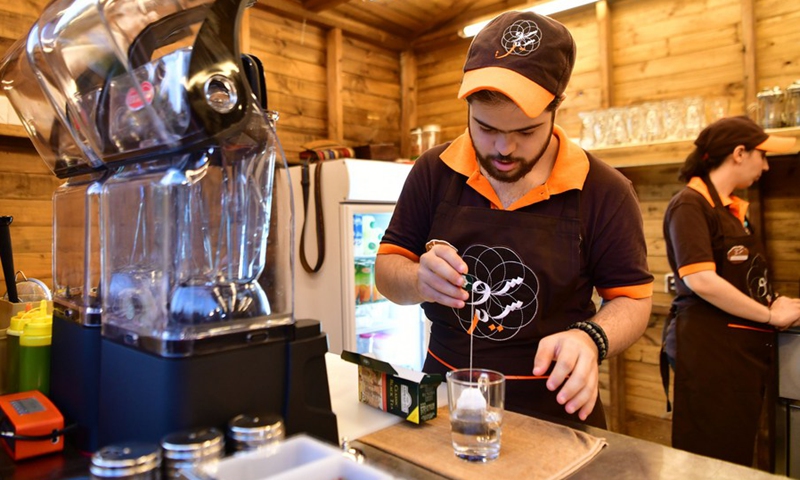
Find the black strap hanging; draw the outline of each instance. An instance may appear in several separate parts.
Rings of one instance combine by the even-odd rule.
[[[317,259],[315,266],[311,267],[307,260],[305,252],[305,236],[306,226],[308,222],[308,211],[310,183],[310,176],[309,172],[310,166],[310,162],[304,162],[302,169],[302,174],[301,183],[303,191],[303,201],[304,217],[300,241],[300,262],[305,271],[309,273],[315,273],[319,271],[324,261],[325,251],[324,219],[322,206],[321,185],[322,162],[317,162],[314,177],[314,198],[316,219]]]

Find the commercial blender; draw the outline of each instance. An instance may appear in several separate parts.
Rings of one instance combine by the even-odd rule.
[[[3,88],[40,155],[56,176],[67,180],[54,195],[54,318],[52,347],[51,398],[68,420],[78,424],[74,440],[78,448],[90,451],[111,443],[134,440],[156,442],[169,432],[198,427],[221,427],[238,414],[281,414],[288,434],[303,432],[337,443],[336,418],[331,410],[324,356],[328,342],[317,321],[293,318],[293,213],[289,177],[275,173],[287,167],[275,130],[276,114],[267,110],[263,72],[257,59],[239,52],[239,26],[247,0],[55,0],[49,4],[27,34],[10,49],[0,70]]]

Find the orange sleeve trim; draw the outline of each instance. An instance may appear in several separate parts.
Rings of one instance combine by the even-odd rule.
[[[388,254],[395,254],[400,255],[409,259],[415,262],[419,262],[419,256],[408,250],[404,248],[391,244],[385,243],[381,243],[378,250],[377,255]]]
[[[636,299],[640,299],[652,297],[653,293],[653,282],[647,284],[607,288],[597,288],[598,294],[605,300],[611,300],[618,297],[626,297]]]
[[[716,272],[716,266],[714,262],[702,262],[686,265],[678,269],[678,274],[680,278],[684,277],[691,274],[703,271],[711,271]]]

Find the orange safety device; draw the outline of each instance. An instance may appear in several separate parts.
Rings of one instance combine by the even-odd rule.
[[[0,410],[2,410],[2,420],[0,420],[0,437],[4,446],[14,460],[18,460],[63,450],[64,418],[52,402],[38,390],[29,391],[0,396]]]

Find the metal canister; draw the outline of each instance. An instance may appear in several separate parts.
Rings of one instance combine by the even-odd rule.
[[[784,93],[778,86],[771,88],[766,88],[757,94],[757,115],[756,122],[764,128],[779,128],[783,126],[784,106],[784,102],[785,98]]]
[[[130,442],[106,446],[95,452],[91,459],[90,474],[92,479],[154,480],[160,480],[161,453],[158,445],[138,442]]]
[[[439,144],[440,138],[441,126],[437,124],[430,124],[422,127],[422,152],[426,151],[431,148]]]
[[[229,449],[233,452],[249,451],[276,446],[285,438],[285,431],[282,418],[278,415],[273,414],[257,415],[242,414],[235,417],[228,422],[228,429]]]
[[[181,471],[188,471],[195,470],[209,474],[215,473],[218,462],[223,458],[225,445],[223,433],[219,429],[211,427],[186,430],[173,433],[166,436],[162,439],[161,444],[163,459],[163,471],[165,479],[172,479],[181,478]]]
[[[800,80],[796,80],[785,91],[786,100],[785,109],[785,121],[787,126],[794,127],[800,126]]]

